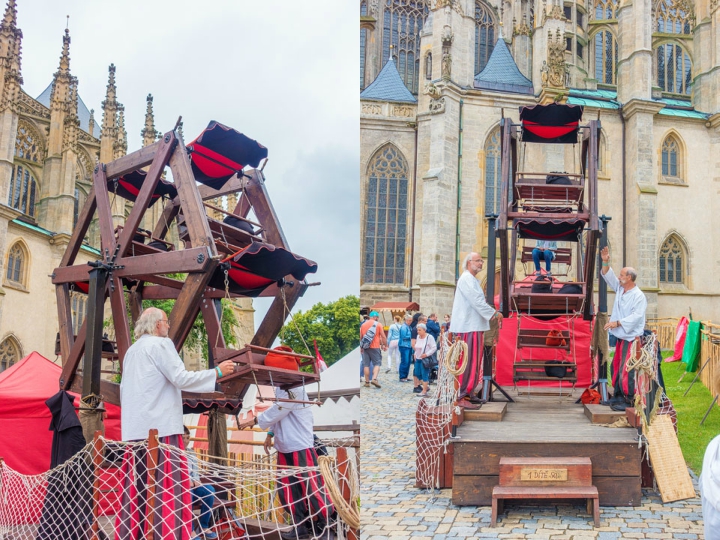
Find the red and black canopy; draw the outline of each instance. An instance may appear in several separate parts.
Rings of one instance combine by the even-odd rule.
[[[128,200],[135,202],[147,175],[146,171],[136,170],[115,179],[108,179],[108,190]],[[165,195],[172,199],[178,195],[176,187],[171,183],[160,179],[150,200],[148,207],[152,206]]]
[[[317,272],[317,266],[315,262],[299,257],[284,249],[260,242],[254,242],[242,252],[229,261],[230,265],[228,272],[230,293],[250,297],[257,297],[268,287],[286,276],[291,275],[298,280],[303,280],[307,274]],[[224,269],[219,267],[213,274],[208,286],[224,290]]]
[[[215,121],[211,121],[203,132],[193,141],[187,145],[194,174],[197,181],[218,190],[234,175],[239,172],[246,166],[257,167],[261,161],[268,157],[268,150],[256,141],[233,129],[223,125]]]
[[[553,103],[548,105],[539,105],[520,107],[520,117],[522,128],[522,140],[526,142],[570,144],[576,143],[578,139],[579,122],[582,117],[583,107],[578,105],[566,105]]]
[[[514,219],[514,225],[518,232],[519,238],[552,241],[563,241],[578,242],[585,225],[585,221],[581,219],[572,219],[568,220],[556,219],[528,218]]]

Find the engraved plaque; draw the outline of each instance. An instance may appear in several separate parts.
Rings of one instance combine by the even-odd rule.
[[[539,468],[522,468],[520,480],[525,481],[552,482],[562,482],[567,481],[567,469]]]

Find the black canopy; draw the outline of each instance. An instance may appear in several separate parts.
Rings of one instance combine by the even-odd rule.
[[[576,143],[578,139],[579,122],[582,117],[583,107],[578,105],[566,105],[553,103],[548,105],[539,105],[520,107],[520,117],[522,128],[522,140],[526,142],[570,144]]]
[[[566,220],[556,219],[528,218],[515,219],[515,226],[518,231],[519,238],[552,241],[564,241],[577,242],[584,229],[585,224],[585,220],[575,219]]]
[[[146,171],[137,170],[126,174],[118,178],[108,180],[108,190],[128,200],[135,202],[147,175]],[[148,207],[152,206],[165,195],[171,199],[179,195],[174,184],[160,179],[150,200]]]

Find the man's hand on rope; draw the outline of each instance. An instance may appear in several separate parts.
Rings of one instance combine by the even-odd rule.
[[[232,360],[227,360],[217,365],[220,370],[222,373],[223,378],[224,377],[233,373],[234,372],[235,364]]]

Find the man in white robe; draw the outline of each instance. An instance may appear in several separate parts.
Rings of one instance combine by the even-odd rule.
[[[629,358],[632,342],[643,335],[647,305],[647,299],[635,282],[637,278],[637,273],[632,267],[624,267],[617,277],[610,266],[610,256],[607,246],[601,251],[602,265],[601,275],[608,285],[616,294],[610,321],[603,327],[618,339],[612,367],[612,374],[614,393],[610,403],[617,408],[621,409],[633,401],[635,393],[634,375],[626,371],[625,367]]]
[[[468,358],[463,372],[458,377],[459,388],[458,399],[458,404],[466,408],[478,408],[471,404],[469,398],[474,398],[473,392],[482,376],[483,332],[490,329],[490,319],[503,316],[488,304],[476,276],[483,267],[483,260],[478,253],[469,253],[463,263],[464,271],[458,280],[453,305],[450,327],[450,331],[468,344]]]

